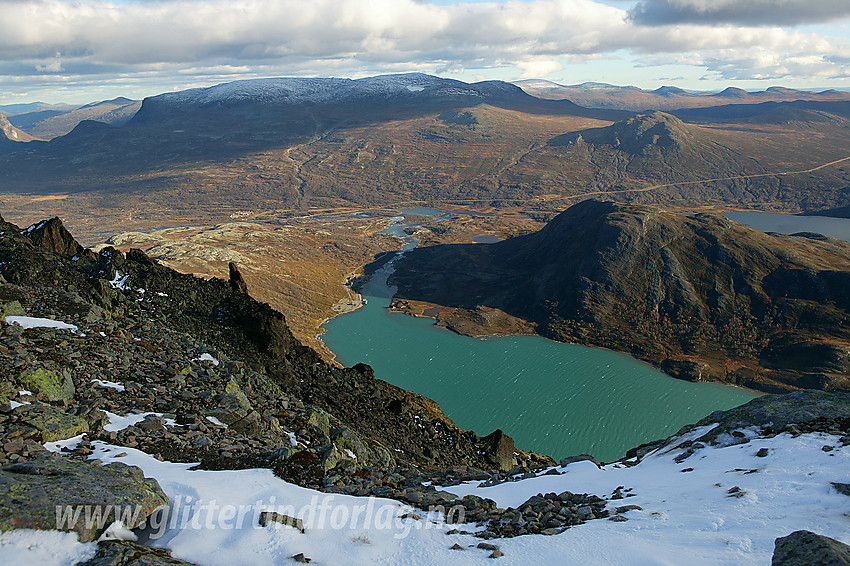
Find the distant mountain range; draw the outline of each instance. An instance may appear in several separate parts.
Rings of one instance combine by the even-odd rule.
[[[122,125],[131,119],[142,105],[140,101],[120,97],[112,100],[96,102],[77,107],[66,105],[52,105],[40,103],[0,106],[0,113],[5,113],[10,124],[24,131],[34,138],[48,140],[70,133],[82,120],[93,120],[116,126]]]
[[[681,108],[664,114],[584,107],[569,100],[543,99],[529,94],[515,85],[499,81],[467,83],[417,73],[356,79],[266,79],[237,82],[148,97],[135,112],[135,103],[124,98],[87,106],[39,120],[25,112],[10,119],[21,124],[31,121],[30,133],[86,117],[71,132],[40,146],[12,145],[23,149],[0,158],[4,176],[0,190],[74,194],[61,204],[63,213],[77,201],[81,212],[96,202],[97,209],[120,217],[128,209],[153,217],[197,215],[198,211],[224,218],[237,210],[353,206],[381,206],[424,203],[559,209],[581,197],[600,196],[635,202],[704,206],[762,206],[782,210],[825,210],[850,205],[850,174],[839,165],[820,167],[848,157],[850,97],[835,92],[812,95],[829,100],[763,101],[764,97],[793,98],[797,91],[774,89],[750,95],[729,89],[711,98],[667,87],[652,94],[655,100],[696,99],[723,105]],[[40,201],[39,215],[50,214],[50,202]],[[584,92],[605,92],[608,87],[591,86]]]
[[[14,151],[25,146],[31,148],[36,146],[29,144],[36,139],[27,133],[11,124],[9,120],[0,113],[0,154]]]
[[[800,100],[811,101],[850,101],[850,93],[831,89],[819,92],[804,91],[781,87],[771,87],[763,91],[749,92],[739,88],[729,87],[717,93],[693,93],[674,86],[663,86],[655,90],[645,90],[632,86],[618,86],[609,84],[588,82],[574,85],[563,85],[542,79],[528,79],[514,82],[532,96],[553,100],[568,99],[581,106],[636,111],[664,110],[669,111],[682,109],[733,104],[756,104],[764,102],[787,102]]]

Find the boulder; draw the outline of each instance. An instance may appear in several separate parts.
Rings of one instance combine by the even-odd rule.
[[[136,543],[127,541],[107,541],[100,543],[98,552],[94,558],[80,564],[79,566],[194,566],[193,564],[171,557],[171,551],[166,549],[146,547]]]
[[[5,321],[5,316],[26,316],[26,312],[23,308],[19,301],[15,300],[0,305],[0,320]]]
[[[661,363],[662,371],[676,378],[694,382],[702,381],[708,378],[710,370],[708,364],[691,360],[683,359],[668,359]]]
[[[137,528],[157,509],[168,504],[168,499],[156,481],[145,477],[139,468],[118,463],[113,463],[103,466],[96,462],[79,461],[54,454],[46,453],[26,462],[0,467],[0,532],[15,529],[60,530],[77,532],[82,543],[95,540],[101,532],[115,520],[121,520],[128,528]]]
[[[37,438],[42,442],[52,442],[73,437],[92,430],[94,422],[83,416],[73,415],[53,406],[36,403],[19,406],[13,410],[13,414],[18,416],[20,424],[30,427],[37,433]]]
[[[501,429],[498,429],[481,440],[490,447],[486,454],[489,460],[501,471],[508,471],[515,467],[517,463],[515,456],[515,445],[513,439],[504,433]]]
[[[46,370],[42,368],[27,369],[19,375],[18,381],[21,386],[31,391],[38,397],[51,402],[58,401],[68,400],[72,399],[75,393],[75,387],[72,379],[69,373],[64,370],[60,373],[53,370]]]
[[[785,537],[775,539],[775,548],[772,560],[772,566],[845,566],[850,565],[850,546],[834,539],[804,530],[796,531]]]
[[[579,455],[571,456],[560,460],[560,466],[565,467],[572,463],[583,461],[589,461],[596,465],[598,468],[602,468],[602,464],[593,456],[589,454],[581,454]]]

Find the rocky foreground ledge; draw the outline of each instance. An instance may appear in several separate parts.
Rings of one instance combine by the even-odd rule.
[[[119,463],[128,452],[151,455],[153,461],[197,463],[197,468],[210,470],[271,469],[279,478],[329,494],[391,498],[411,507],[405,518],[418,522],[435,509],[456,510],[448,535],[490,540],[533,534],[556,535],[578,525],[604,518],[623,523],[642,508],[628,500],[635,495],[626,484],[606,491],[566,489],[538,493],[506,506],[485,495],[462,492],[472,486],[508,486],[568,476],[573,465],[600,466],[591,456],[568,458],[558,466],[547,457],[517,450],[500,430],[484,438],[457,428],[433,402],[375,379],[367,365],[342,370],[328,365],[293,339],[281,314],[251,299],[234,265],[229,280],[204,281],[163,268],[136,250],[125,255],[108,248],[95,255],[79,246],[56,219],[24,229],[0,222],[0,377],[0,531],[58,528],[57,508],[135,509],[117,525],[109,513],[88,525],[67,524],[81,541],[102,540],[93,564],[186,564],[166,552],[124,540],[160,507],[171,503],[165,489],[137,466]],[[642,460],[669,453],[677,465],[689,466],[709,447],[741,446],[759,439],[822,433],[840,440],[829,448],[841,452],[850,442],[850,394],[809,391],[757,399],[742,407],[715,414],[665,440],[637,447],[616,468],[640,467]],[[850,493],[846,478],[835,478],[832,489]],[[481,543],[495,558],[503,554],[496,544]],[[295,519],[280,516],[269,520],[295,525]],[[91,459],[109,453],[108,466]],[[822,541],[804,537],[807,547]]]

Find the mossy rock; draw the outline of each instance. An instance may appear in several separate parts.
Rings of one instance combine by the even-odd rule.
[[[356,461],[361,464],[380,466],[388,466],[392,464],[393,458],[390,452],[382,445],[370,439],[364,438],[349,428],[344,428],[333,431],[332,435],[334,445],[344,452],[349,449],[355,456]],[[352,459],[349,455],[346,459]]]
[[[331,428],[330,423],[330,415],[322,409],[313,407],[309,412],[307,424],[322,432],[326,439],[330,440],[331,436],[330,432]]]
[[[23,308],[19,301],[15,300],[4,304],[0,305],[0,320],[5,321],[6,316],[26,316],[26,312]]]
[[[86,418],[67,413],[58,408],[49,405],[39,404],[29,404],[20,406],[13,410],[13,414],[18,416],[21,424],[28,426],[38,431],[41,442],[52,442],[73,437],[91,430],[91,424]]]
[[[232,378],[225,387],[225,392],[219,396],[219,402],[217,408],[205,414],[215,417],[227,425],[233,425],[238,422],[243,420],[255,413],[254,409],[246,395],[235,381]]]
[[[334,445],[331,444],[326,447],[322,453],[321,462],[322,469],[326,472],[334,468],[341,460],[352,460]]]
[[[0,468],[0,532],[14,529],[63,530],[77,532],[82,543],[94,540],[115,518],[115,509],[131,511],[122,517],[129,528],[137,528],[157,509],[168,504],[168,498],[155,480],[146,478],[139,468],[118,463],[102,466],[98,463],[79,461],[52,454],[44,454],[32,460]],[[72,520],[76,509],[80,511],[77,521]],[[97,507],[102,512],[98,518],[94,513]],[[59,522],[57,514],[68,520]],[[88,510],[89,520],[84,515]]]
[[[73,381],[68,373],[64,371],[61,374],[52,370],[46,370],[41,368],[26,370],[20,374],[18,381],[25,388],[31,391],[36,395],[49,401],[55,401],[68,400],[72,399],[75,393],[75,389]]]
[[[0,398],[8,399],[12,399],[16,397],[18,393],[19,389],[14,383],[7,379],[3,379],[5,380],[0,381]]]

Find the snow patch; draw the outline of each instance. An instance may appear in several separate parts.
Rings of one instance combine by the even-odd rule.
[[[139,423],[149,416],[163,417],[163,413],[149,412],[128,414],[124,416],[117,415],[108,411],[104,411],[109,419],[109,424],[103,426],[103,430],[110,432],[117,432]],[[165,418],[165,426],[179,426],[174,419]]]
[[[47,328],[66,329],[72,332],[77,332],[78,328],[76,325],[70,324],[60,321],[44,318],[21,316],[14,316],[10,315],[5,317],[5,321],[10,324],[17,324],[25,329],[36,328]]]
[[[207,361],[211,362],[214,366],[218,366],[220,361],[208,353],[202,353],[199,358],[194,358],[190,361]]]
[[[112,288],[122,290],[126,289],[126,284],[129,274],[122,276],[120,271],[116,270],[115,276],[109,283]]]
[[[138,541],[138,536],[133,531],[126,527],[121,520],[116,520],[108,526],[101,536],[97,539],[98,542],[107,541],[129,541],[134,542]]]
[[[215,425],[220,426],[228,429],[228,425],[220,421],[220,420],[213,416],[206,416],[205,418],[210,422]]]
[[[297,441],[296,434],[293,432],[284,431],[284,432],[289,438],[292,447],[297,447],[298,443]]]
[[[125,391],[125,387],[122,384],[104,380],[96,379],[96,378],[91,380],[91,383],[95,383],[100,386],[114,389],[120,392]]]
[[[28,529],[17,529],[0,534],[0,563],[8,565],[38,564],[40,566],[67,566],[89,560],[94,557],[97,552],[98,547],[96,542],[80,543],[76,533],[53,531],[40,531]]]
[[[61,452],[64,448],[72,452],[82,442],[86,435],[84,432],[83,434],[63,440],[44,443],[45,449],[51,452]]]
[[[34,231],[41,228],[43,226],[48,222],[46,220],[40,222],[36,224],[34,224],[23,230],[21,232],[22,235],[29,235]]]

